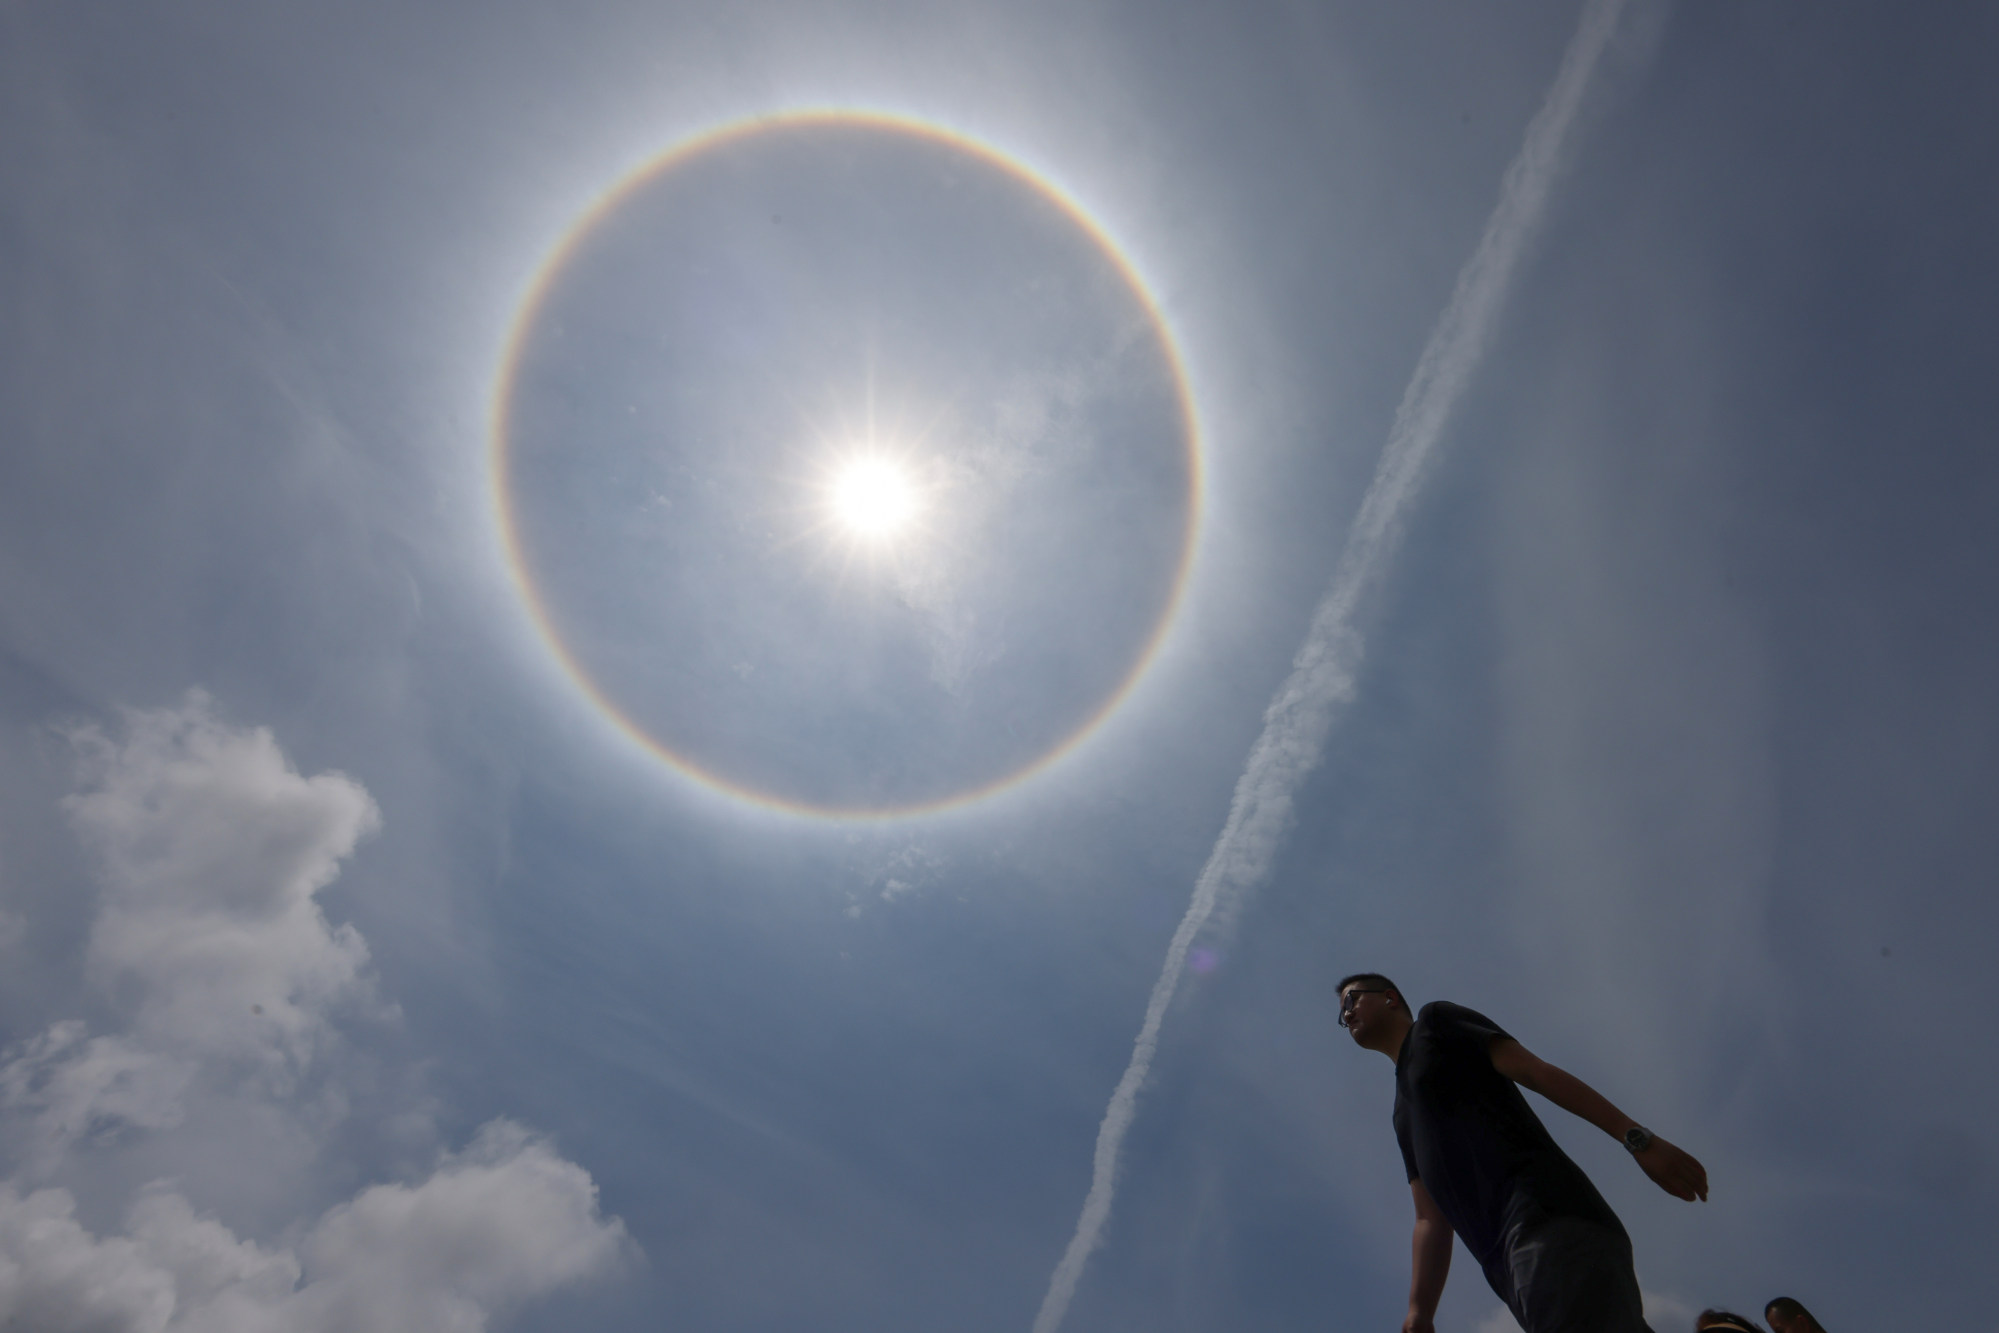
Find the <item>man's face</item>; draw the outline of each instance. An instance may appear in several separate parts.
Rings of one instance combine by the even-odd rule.
[[[1340,1020],[1357,1043],[1363,1043],[1371,1027],[1378,1022],[1387,1009],[1389,996],[1385,991],[1362,982],[1356,982],[1342,990],[1340,1002]]]

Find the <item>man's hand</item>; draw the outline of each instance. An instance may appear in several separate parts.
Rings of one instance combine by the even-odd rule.
[[[1404,1333],[1435,1333],[1433,1318],[1429,1316],[1420,1314],[1412,1310],[1407,1317],[1402,1327]]]
[[[1665,1191],[1685,1201],[1707,1200],[1708,1182],[1704,1167],[1692,1156],[1664,1139],[1653,1136],[1650,1145],[1635,1157],[1647,1175]]]

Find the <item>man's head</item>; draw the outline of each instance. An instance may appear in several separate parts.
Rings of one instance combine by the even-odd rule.
[[[1695,1333],[1762,1333],[1755,1324],[1745,1317],[1723,1310],[1710,1309],[1702,1311],[1696,1319]]]
[[[1777,1297],[1766,1305],[1765,1316],[1774,1333],[1824,1333],[1822,1327],[1801,1303],[1791,1297]]]
[[[1338,986],[1339,1001],[1338,1022],[1347,1028],[1358,1045],[1394,1056],[1412,1020],[1408,1006],[1397,986],[1383,974],[1369,972],[1353,974],[1341,980]]]

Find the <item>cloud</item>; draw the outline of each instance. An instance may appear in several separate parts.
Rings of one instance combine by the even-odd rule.
[[[1151,994],[1129,1063],[1106,1108],[1094,1152],[1092,1181],[1072,1239],[1058,1263],[1032,1329],[1052,1333],[1061,1325],[1090,1253],[1099,1245],[1110,1215],[1121,1148],[1156,1051],[1163,1021],[1195,938],[1212,923],[1225,927],[1250,893],[1265,880],[1292,822],[1294,794],[1319,763],[1336,716],[1353,697],[1364,644],[1356,620],[1382,578],[1449,418],[1484,353],[1520,259],[1537,232],[1593,72],[1616,29],[1624,0],[1589,0],[1550,89],[1502,183],[1500,199],[1427,344],[1396,413],[1384,451],[1331,580],[1288,677],[1266,711],[1264,725],[1235,790],[1226,824],[1201,874]]]
[[[332,928],[314,899],[362,838],[379,825],[377,808],[359,783],[337,773],[305,778],[290,766],[268,730],[231,728],[218,719],[208,698],[195,692],[177,708],[128,713],[122,739],[90,725],[68,733],[79,759],[81,789],[63,802],[72,825],[99,872],[101,892],[83,963],[90,985],[127,1030],[93,1037],[80,1019],[65,1019],[17,1049],[0,1069],[0,1106],[30,1121],[24,1168],[31,1177],[47,1175],[72,1144],[180,1124],[184,1098],[200,1073],[267,1097],[286,1096],[334,1035],[330,1015],[339,1004],[371,1005],[365,942],[351,925]]]
[[[487,1125],[464,1154],[451,1158],[418,1187],[375,1186],[327,1214],[303,1245],[309,1283],[304,1293],[324,1315],[313,1328],[472,1330],[483,1327],[488,1314],[609,1269],[628,1248],[622,1223],[599,1216],[595,1184],[582,1168],[561,1158],[547,1144],[507,1121]]]
[[[194,1066],[119,1036],[89,1037],[84,1022],[72,1019],[59,1022],[28,1042],[0,1070],[0,1107],[28,1117],[30,1123],[25,1172],[36,1179],[50,1174],[73,1143],[112,1138],[128,1130],[172,1128],[183,1120],[183,1100],[194,1073]]]
[[[81,787],[63,806],[99,873],[101,891],[81,968],[117,1030],[93,1036],[83,1019],[67,1018],[15,1048],[0,1069],[0,1107],[27,1137],[12,1180],[0,1185],[0,1326],[58,1333],[315,1333],[406,1328],[471,1333],[518,1304],[608,1270],[633,1249],[618,1219],[601,1216],[591,1175],[523,1127],[497,1119],[416,1183],[379,1183],[328,1209],[291,1245],[268,1249],[200,1213],[188,1187],[154,1182],[133,1192],[120,1234],[92,1235],[77,1218],[75,1197],[59,1184],[29,1191],[22,1181],[58,1180],[105,1147],[148,1135],[173,1144],[198,1129],[190,1098],[208,1115],[248,1106],[310,1152],[325,1151],[328,1108],[345,1109],[339,1088],[308,1096],[305,1076],[335,1079],[353,1063],[325,1059],[342,1046],[341,1018],[384,1009],[374,997],[365,942],[352,925],[332,926],[315,899],[380,819],[367,791],[343,774],[300,775],[266,729],[229,727],[198,692],[176,708],[128,713],[120,736],[89,726],[68,733],[80,757]],[[244,1146],[230,1156],[229,1169],[242,1171]]]
[[[927,887],[948,865],[948,861],[917,842],[912,841],[888,857],[879,874],[881,901],[889,902]]]
[[[100,869],[103,892],[84,964],[89,981],[129,1012],[136,1037],[155,1048],[200,1058],[248,1062],[279,1083],[306,1065],[327,1034],[328,1010],[344,1000],[366,1000],[367,946],[352,925],[332,928],[315,900],[362,838],[379,827],[379,812],[362,786],[337,772],[303,778],[288,762],[268,729],[230,729],[215,716],[210,700],[197,692],[179,708],[130,713],[122,742],[91,726],[71,733],[84,769],[85,788],[64,802],[73,826]]]
[[[873,901],[890,904],[919,895],[931,889],[950,865],[950,859],[914,838],[892,845],[878,839],[863,843],[859,835],[850,835],[849,842],[858,849],[847,867],[857,883],[845,891],[848,902],[845,912],[849,918],[859,918]]]
[[[76,1220],[73,1196],[58,1187],[25,1194],[0,1184],[0,1327],[34,1328],[40,1333],[369,1333],[389,1329],[423,1329],[438,1333],[478,1333],[498,1314],[571,1283],[608,1272],[632,1251],[620,1222],[602,1218],[589,1174],[516,1125],[498,1120],[486,1126],[463,1153],[447,1156],[427,1179],[413,1186],[377,1185],[325,1213],[295,1249],[264,1249],[198,1213],[182,1194],[157,1186],[141,1192],[128,1211],[123,1235],[94,1237]]]

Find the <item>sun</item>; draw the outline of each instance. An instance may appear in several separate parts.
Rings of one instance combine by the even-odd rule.
[[[903,533],[916,517],[920,498],[907,470],[895,461],[877,456],[863,456],[845,461],[833,475],[829,498],[834,519],[851,537],[873,543],[884,543]]]

